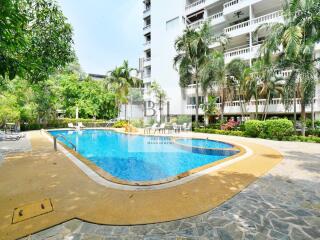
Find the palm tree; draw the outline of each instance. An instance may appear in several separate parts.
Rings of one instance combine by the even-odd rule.
[[[154,94],[156,101],[156,102],[159,106],[160,123],[161,123],[161,119],[163,106],[165,103],[167,97],[166,93],[157,82],[155,82],[155,81],[151,83],[149,90],[149,94]]]
[[[128,102],[127,95],[128,97],[130,85],[128,81],[124,76],[122,67],[116,67],[114,70],[110,71],[108,76],[107,77],[106,81],[107,87],[108,89],[115,92],[116,96],[116,105],[118,109],[118,115],[120,115],[121,105],[124,104],[126,105]],[[125,111],[125,119],[126,117],[126,109]]]
[[[282,23],[271,24],[262,26],[261,28],[266,28],[269,34],[261,49],[261,56],[269,60],[274,52],[282,52],[279,56],[287,61],[288,65],[294,72],[291,78],[295,82],[299,81],[298,85],[301,99],[301,111],[302,135],[305,135],[305,127],[306,113],[305,108],[307,104],[310,104],[313,99],[317,77],[315,63],[319,59],[315,59],[314,52],[314,46],[320,39],[320,20],[319,16],[320,2],[317,0],[293,0],[287,1],[284,7],[284,22]],[[295,89],[287,92],[295,93]],[[287,95],[287,97],[294,97],[291,95]]]
[[[230,85],[231,83],[234,87],[238,96],[238,98],[240,105],[242,117],[243,117],[246,111],[246,108],[244,100],[245,84],[249,77],[250,79],[250,73],[248,64],[244,60],[237,58],[239,59],[234,59],[226,66],[227,70],[227,78],[229,79]]]
[[[134,68],[130,68],[127,60],[125,60],[122,65],[123,66],[117,67],[113,70],[108,72],[106,80],[107,82],[107,87],[110,89],[114,90],[117,96],[117,106],[120,112],[121,103],[125,105],[125,119],[127,119],[127,111],[128,97],[130,89],[130,88],[135,87],[141,87],[143,83],[142,80],[141,80],[134,76],[133,72],[137,72],[138,71]]]
[[[177,54],[174,59],[174,66],[179,73],[180,77],[180,86],[183,88],[187,87],[190,84],[195,83],[196,87],[196,110],[195,121],[198,122],[199,108],[199,82],[205,78],[200,75],[201,70],[206,65],[210,64],[208,60],[208,56],[210,52],[210,44],[214,42],[220,42],[221,39],[221,45],[224,46],[225,42],[225,37],[221,35],[221,38],[213,38],[211,33],[210,28],[209,22],[205,22],[198,31],[196,30],[188,28],[184,31],[183,35],[178,38],[175,43],[175,47]]]
[[[221,122],[224,118],[224,108],[225,102],[227,98],[227,94],[230,93],[231,85],[226,76],[226,66],[224,60],[224,56],[223,52],[217,51],[212,51],[207,57],[200,71],[201,81],[201,86],[204,92],[208,92],[208,89],[213,89],[217,85],[219,93],[221,105],[220,106],[220,112]]]

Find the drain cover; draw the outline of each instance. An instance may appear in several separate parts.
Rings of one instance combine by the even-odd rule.
[[[14,209],[12,221],[13,224],[41,215],[48,213],[54,210],[50,199],[46,199],[44,200],[19,207]]]

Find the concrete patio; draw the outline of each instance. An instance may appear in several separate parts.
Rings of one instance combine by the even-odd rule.
[[[320,239],[320,233],[319,229],[320,221],[320,149],[319,144],[305,143],[280,142],[265,140],[223,136],[213,136],[220,140],[246,142],[250,144],[259,144],[276,149],[284,155],[284,160],[267,174],[260,178],[231,199],[219,206],[203,214],[193,217],[164,223],[133,226],[117,226],[92,224],[75,219],[29,236],[25,239]],[[23,151],[28,150],[28,142],[24,140],[6,147],[7,151]],[[8,143],[1,143],[0,150]]]

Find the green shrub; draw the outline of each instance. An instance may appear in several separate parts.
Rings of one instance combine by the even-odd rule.
[[[130,120],[130,124],[135,127],[138,128],[143,128],[144,126],[144,120],[142,119],[133,119],[135,120]]]
[[[180,115],[178,116],[177,116],[176,120],[176,124],[181,125],[184,123],[188,123],[192,121],[192,120],[191,116],[184,115]]]
[[[264,122],[263,131],[263,132],[265,135],[264,137],[272,139],[282,140],[284,138],[293,134],[294,129],[293,124],[290,120],[286,119],[275,119],[273,120],[268,120]]]
[[[195,130],[193,131],[202,133],[217,134],[225,135],[236,136],[244,136],[244,132],[240,131],[231,131],[223,130],[208,128],[195,128]]]
[[[264,123],[262,121],[256,120],[249,120],[245,122],[244,127],[245,131],[245,135],[251,137],[258,137],[263,132],[264,128]]]
[[[125,120],[120,120],[116,122],[113,126],[115,128],[123,128],[129,123]]]
[[[291,141],[307,142],[318,143],[320,143],[320,137],[316,137],[312,136],[310,137],[306,137],[294,135],[294,136],[285,137],[284,140]]]
[[[311,130],[307,130],[306,133],[307,136],[312,135],[310,136],[315,136],[320,137],[320,129],[314,129],[316,130],[309,129]]]

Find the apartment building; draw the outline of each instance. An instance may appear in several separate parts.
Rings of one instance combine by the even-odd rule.
[[[143,0],[144,10],[143,15],[144,27],[143,31],[144,37],[144,49],[142,65],[143,71],[143,79],[144,81],[146,90],[152,81],[157,81],[167,93],[170,111],[170,115],[195,115],[195,85],[191,84],[185,89],[179,88],[179,76],[173,65],[173,59],[176,54],[174,47],[174,43],[178,36],[182,35],[183,31],[187,26],[196,29],[205,21],[210,20],[213,37],[225,34],[229,37],[229,42],[225,50],[225,62],[227,63],[236,58],[240,58],[251,64],[254,59],[258,57],[259,49],[268,32],[260,32],[257,35],[255,30],[262,24],[267,23],[279,22],[283,21],[282,12],[282,0],[234,0],[230,1],[222,0],[163,0],[159,1],[151,0]],[[269,115],[287,115],[293,113],[293,109],[286,110],[280,98],[274,98],[268,108]],[[231,101],[225,103],[225,114],[231,116],[238,116],[242,113],[239,101]],[[320,87],[318,86],[316,90],[316,95],[314,101],[314,110],[316,114],[316,118],[320,118]],[[254,113],[256,109],[255,101],[250,101],[246,107],[246,111],[249,115]],[[258,110],[261,114],[264,111],[265,99],[258,100]],[[278,75],[286,77],[290,74],[288,71],[279,71]],[[222,50],[223,48],[217,43],[210,47]],[[316,54],[320,56],[320,45],[316,46]],[[200,102],[206,98],[200,90]],[[152,100],[152,96],[145,94],[145,100]],[[300,112],[300,103],[298,98],[297,103],[297,111]],[[306,110],[309,114],[311,111],[311,105]],[[200,109],[198,114],[203,115],[203,111]]]

